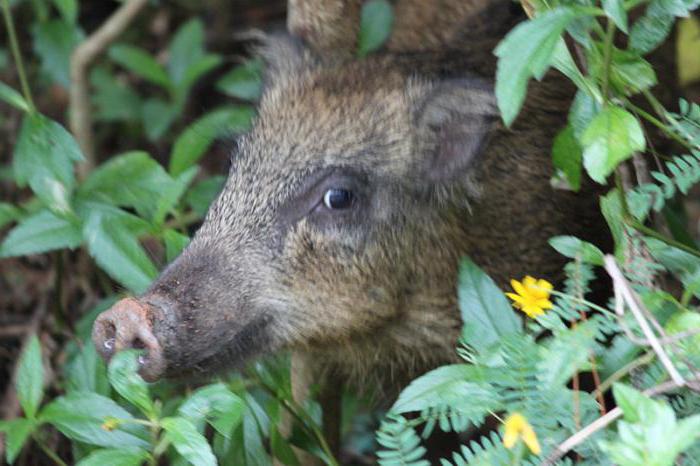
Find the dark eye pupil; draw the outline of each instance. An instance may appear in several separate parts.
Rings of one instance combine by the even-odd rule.
[[[326,207],[332,209],[345,209],[351,206],[353,198],[352,192],[345,189],[340,189],[334,188],[328,190],[324,195],[323,201]]]

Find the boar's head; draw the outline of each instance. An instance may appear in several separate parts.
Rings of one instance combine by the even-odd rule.
[[[465,250],[464,220],[469,217],[466,199],[477,189],[471,179],[475,160],[486,144],[496,113],[492,91],[485,81],[472,77],[440,79],[416,72],[410,61],[386,56],[332,66],[317,66],[293,43],[278,40],[265,49],[270,75],[253,129],[237,142],[226,184],[189,245],[142,297],[124,299],[99,317],[94,326],[94,343],[107,359],[120,348],[145,347],[141,372],[148,380],[237,365],[253,356],[283,348],[340,346],[392,337],[397,346],[416,347],[423,339],[446,340],[446,334],[438,325],[459,329],[460,320],[453,303],[457,262]],[[452,309],[450,318],[431,316],[431,309],[442,306]],[[452,348],[454,339],[441,343]],[[408,315],[406,308],[421,310]]]

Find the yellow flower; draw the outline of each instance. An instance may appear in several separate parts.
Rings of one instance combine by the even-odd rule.
[[[546,309],[551,309],[553,305],[549,298],[553,285],[544,279],[537,280],[530,276],[526,276],[520,283],[516,280],[511,280],[511,285],[515,293],[505,293],[513,302],[513,306],[521,310],[530,317],[533,318],[543,314]]]
[[[542,452],[536,435],[532,427],[524,416],[517,412],[509,415],[504,422],[505,430],[503,441],[506,448],[511,449],[515,445],[519,438],[521,438],[529,449],[536,455],[538,455]]]

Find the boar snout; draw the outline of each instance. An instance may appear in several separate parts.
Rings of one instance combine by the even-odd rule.
[[[119,301],[110,309],[99,315],[94,324],[92,337],[96,348],[107,362],[118,351],[126,349],[141,349],[145,352],[139,357],[140,368],[139,372],[146,381],[153,382],[162,376],[166,365],[161,346],[153,333],[152,324],[154,307],[139,301],[134,298],[127,298]]]

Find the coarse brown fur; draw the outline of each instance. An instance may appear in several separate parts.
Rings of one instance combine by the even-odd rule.
[[[490,53],[499,36],[511,26],[507,21],[491,27],[478,18],[466,32],[474,37],[441,51],[378,55],[361,61],[317,62],[310,53],[289,40],[273,40],[263,51],[270,73],[253,130],[239,141],[227,183],[188,248],[162,274],[140,301],[152,311],[144,322],[161,345],[152,347],[141,372],[149,378],[233,367],[256,355],[288,348],[305,361],[308,378],[319,381],[321,374],[332,374],[335,380],[364,387],[376,384],[389,399],[412,378],[436,366],[456,360],[455,346],[462,324],[456,300],[457,269],[462,256],[469,256],[500,284],[527,274],[556,279],[564,261],[546,242],[553,235],[597,236],[600,230],[595,195],[554,189],[549,185],[551,140],[564,123],[574,88],[556,74],[531,85],[521,116],[509,130],[498,121],[491,86],[496,59]],[[95,342],[107,358],[113,353],[106,341],[116,338],[115,350],[136,344],[139,335],[121,332],[130,310],[124,305],[104,313],[95,324]],[[337,211],[323,207],[324,192],[340,187],[354,192],[353,207]]]

